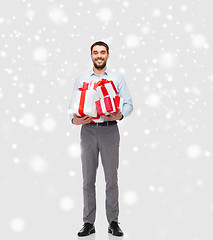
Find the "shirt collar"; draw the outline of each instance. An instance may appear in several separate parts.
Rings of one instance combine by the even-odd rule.
[[[94,75],[98,75],[93,71],[93,68],[90,72],[90,76]],[[109,70],[107,69],[106,68],[105,72],[101,73],[107,75],[108,75]]]

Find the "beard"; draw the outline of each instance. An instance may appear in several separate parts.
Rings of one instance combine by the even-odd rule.
[[[102,65],[97,65],[95,61],[92,63],[94,63],[94,67],[99,70],[102,70],[106,65],[106,61],[104,61]]]

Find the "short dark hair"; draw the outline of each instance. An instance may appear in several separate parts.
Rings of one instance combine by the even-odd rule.
[[[92,50],[94,46],[99,45],[100,46],[104,46],[106,49],[108,54],[109,52],[109,47],[106,43],[101,41],[96,41],[98,42],[93,43],[91,47],[91,53],[92,55]]]

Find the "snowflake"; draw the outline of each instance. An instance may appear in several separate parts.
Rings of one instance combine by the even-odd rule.
[[[48,16],[50,20],[51,21],[55,24],[58,25],[62,25],[67,23],[68,22],[68,18],[65,12],[61,9],[57,7],[52,7],[48,12]]]
[[[29,160],[29,166],[35,173],[40,174],[46,174],[48,170],[48,165],[46,161],[41,157],[37,155],[33,155],[35,156],[31,156]]]
[[[59,207],[60,205],[61,210],[66,211],[71,211],[74,207],[74,202],[72,198],[68,197],[65,197],[61,198],[61,199],[59,203]]]
[[[68,152],[69,156],[77,158],[78,157],[80,157],[81,151],[80,144],[71,144],[68,148]]]
[[[153,108],[158,107],[161,103],[161,99],[159,95],[154,93],[152,93],[148,95],[145,101],[146,105],[148,105],[148,106]]]
[[[42,127],[44,131],[48,132],[52,132],[56,127],[56,121],[52,118],[48,117],[50,118],[45,118],[42,122]]]
[[[39,47],[35,49],[33,53],[33,58],[35,61],[42,62],[46,61],[48,57],[48,50],[46,48],[42,47]]]
[[[34,114],[30,113],[25,113],[22,117],[19,122],[20,124],[27,128],[31,128],[35,126],[36,120],[36,116],[35,118]]]
[[[134,34],[130,34],[126,37],[125,42],[126,46],[130,48],[136,48],[139,44],[139,39],[138,35]]]
[[[206,37],[202,34],[195,34],[192,38],[192,45],[196,48],[200,49],[203,48],[207,48],[205,49],[209,48],[209,46],[207,42]]]
[[[101,8],[97,14],[98,17],[101,21],[106,22],[110,21],[112,18],[112,11],[108,8],[102,8],[102,10]]]
[[[12,231],[17,232],[21,232],[25,229],[25,225],[26,225],[24,220],[22,218],[18,217],[17,217],[13,219],[12,219],[10,223],[10,227]]]
[[[201,148],[197,145],[193,144],[187,147],[187,156],[192,159],[196,159],[200,157],[201,153]]]
[[[126,193],[125,191],[123,198],[124,202],[128,205],[134,205],[136,204],[138,200],[138,196],[136,192],[134,191],[127,191]]]

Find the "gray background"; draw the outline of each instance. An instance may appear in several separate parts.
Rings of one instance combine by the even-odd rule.
[[[79,141],[79,127],[70,124],[67,112],[75,77],[91,68],[90,51],[91,44],[98,40],[106,41],[110,46],[110,58],[107,67],[124,75],[133,97],[135,110],[132,115],[119,123],[121,138],[120,166],[119,173],[120,197],[120,218],[121,226],[125,233],[124,239],[169,240],[213,240],[212,224],[213,218],[212,165],[212,104],[213,76],[212,63],[213,3],[207,0],[171,1],[85,0],[81,1],[73,0],[1,0],[0,11],[0,154],[0,240],[77,239],[76,235],[82,224],[82,182]],[[107,232],[107,224],[104,206],[105,189],[102,167],[100,163],[97,179],[97,189],[98,207],[96,225],[97,233],[89,238],[98,240],[113,239]]]

